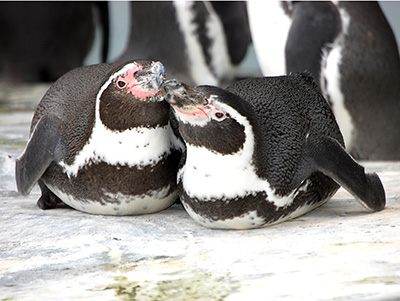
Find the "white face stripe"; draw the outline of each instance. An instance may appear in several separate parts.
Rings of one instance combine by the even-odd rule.
[[[130,63],[124,66],[124,67],[113,74],[109,77],[109,78],[100,89],[96,97],[96,121],[100,111],[100,98],[103,93],[112,82],[113,80],[122,75],[126,74],[129,70],[138,65],[135,63]]]
[[[206,126],[214,118],[213,114],[215,110],[230,114],[229,112],[232,112],[236,118],[241,118],[241,115],[237,111],[226,105],[218,101],[218,95],[211,95],[207,98],[209,105],[202,107],[203,113],[199,110],[194,114],[187,114],[180,112],[175,108],[175,114],[178,120],[185,124],[189,124],[197,126],[202,127]],[[204,115],[207,114],[208,118]]]

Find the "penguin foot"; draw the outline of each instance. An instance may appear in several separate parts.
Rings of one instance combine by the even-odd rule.
[[[53,193],[49,192],[42,194],[42,195],[37,202],[38,207],[43,210],[61,208],[67,208],[68,206],[55,195]]]
[[[68,208],[69,206],[67,205],[51,191],[45,186],[43,182],[39,181],[38,183],[40,188],[41,188],[42,194],[40,198],[38,199],[37,204],[38,207],[43,210],[61,208]]]

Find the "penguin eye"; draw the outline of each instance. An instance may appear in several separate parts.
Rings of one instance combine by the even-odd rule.
[[[217,120],[221,120],[225,118],[227,116],[222,112],[215,112],[214,116],[215,116]]]
[[[122,89],[126,87],[126,82],[120,79],[120,80],[117,81],[117,86]]]

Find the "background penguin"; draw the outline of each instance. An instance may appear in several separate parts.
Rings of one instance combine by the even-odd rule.
[[[14,2],[0,2],[0,70],[4,81],[13,83],[26,82],[52,82],[67,72],[74,68],[82,66],[85,58],[92,47],[95,31],[95,27],[97,23],[101,24],[103,37],[102,54],[102,59],[104,63],[107,57],[109,28],[108,9],[107,2],[28,2],[16,1]],[[99,16],[98,23],[95,15]]]
[[[364,169],[343,149],[343,140],[335,119],[326,102],[309,76],[298,75],[294,76],[248,79],[237,82],[224,90],[216,87],[202,86],[193,89],[175,80],[165,82],[163,89],[166,99],[174,108],[179,124],[179,131],[186,144],[186,155],[182,160],[182,166],[178,173],[179,196],[187,212],[199,223],[208,227],[242,229],[259,227],[284,221],[301,215],[323,204],[336,192],[340,184],[356,197],[367,208],[374,211],[382,210],[385,205],[385,193],[379,177],[375,174],[365,174]]]
[[[331,106],[344,137],[348,151],[358,159],[385,160],[400,160],[400,77],[395,75],[400,74],[400,58],[395,38],[389,25],[377,2],[269,2],[249,1],[248,6],[249,18],[253,42],[260,65],[264,75],[283,75],[307,70],[312,73],[319,86],[320,90]]]
[[[165,1],[134,1],[129,3],[131,8],[129,41],[126,49],[117,61],[121,62],[137,57],[146,58],[155,58],[162,61],[170,77],[179,79],[191,84],[209,84],[218,85],[233,82],[238,64],[245,58],[250,39],[250,33],[245,2],[239,2]]]
[[[74,208],[88,213],[99,214],[122,215],[152,213],[169,207],[176,200],[176,177],[182,144],[174,135],[169,122],[170,106],[163,99],[159,92],[159,88],[164,79],[164,69],[162,63],[139,60],[121,64],[101,64],[78,68],[67,73],[52,85],[39,104],[33,117],[31,128],[31,136],[23,153],[16,161],[16,178],[18,190],[22,195],[27,195],[38,180],[43,194],[37,203],[40,208],[45,209],[57,206],[61,201]]]

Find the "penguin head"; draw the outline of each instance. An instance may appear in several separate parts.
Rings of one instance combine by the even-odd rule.
[[[121,69],[126,72],[118,75],[113,79],[112,84],[119,90],[116,90],[126,94],[131,94],[140,101],[160,101],[160,97],[153,97],[159,94],[159,89],[165,78],[165,71],[161,62],[137,61],[126,65]]]
[[[160,88],[165,79],[165,72],[162,63],[155,61],[138,60],[131,61],[121,66],[119,64],[110,71],[107,79],[101,88],[97,96],[97,112],[102,123],[108,128],[112,130],[121,131],[137,127],[153,128],[159,126],[165,126],[168,122],[168,116],[169,108],[167,104],[160,93]]]
[[[211,151],[224,155],[235,154],[243,149],[246,143],[251,145],[252,153],[254,146],[254,129],[257,125],[251,104],[246,102],[238,96],[220,88],[211,86],[200,86],[192,88],[176,80],[168,80],[163,84],[162,91],[167,102],[173,107],[176,116],[179,122],[179,130],[182,137],[186,143],[195,146],[201,146],[205,147]]]

